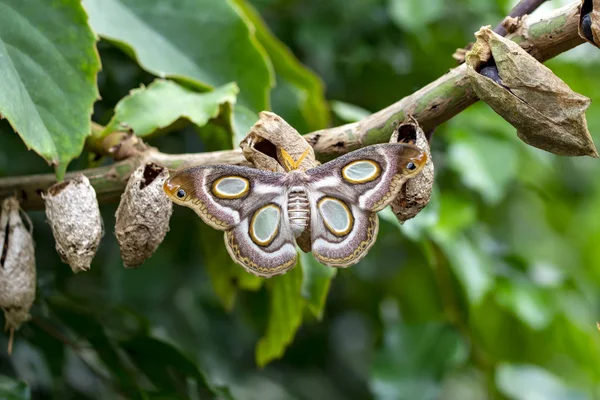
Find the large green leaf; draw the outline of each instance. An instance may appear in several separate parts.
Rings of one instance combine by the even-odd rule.
[[[244,268],[234,262],[225,247],[223,239],[223,232],[214,229],[205,224],[201,224],[199,229],[201,233],[201,244],[203,260],[203,264],[210,278],[214,291],[221,301],[226,310],[231,310],[234,306],[238,288],[255,291],[259,289],[262,285],[264,280],[247,272]]]
[[[257,112],[269,108],[269,92],[272,80],[269,62],[264,51],[247,25],[238,7],[228,0],[154,0],[82,0],[90,15],[90,22],[95,31],[103,38],[111,41],[135,58],[144,69],[160,77],[175,77],[203,87],[219,86],[235,80],[241,89],[239,102]]]
[[[302,296],[306,301],[306,305],[313,315],[319,319],[321,319],[323,315],[325,305],[331,282],[337,271],[336,269],[319,263],[310,253],[300,252],[300,264],[303,273],[303,277],[301,291]]]
[[[218,116],[221,105],[227,103],[231,104],[235,103],[238,87],[233,83],[225,85],[209,92],[198,93],[185,88],[172,81],[158,79],[148,86],[133,90],[116,105],[114,115],[104,131],[108,133],[118,129],[122,124],[133,129],[138,136],[147,136],[160,129],[166,128],[181,118],[187,119],[198,126],[203,126],[211,119]]]
[[[386,326],[383,346],[375,355],[371,373],[371,386],[376,399],[394,399],[398,400],[407,399],[438,399],[441,389],[441,383],[444,373],[465,360],[468,353],[468,349],[465,342],[457,332],[450,327],[435,323],[421,325],[409,326],[398,321]]]
[[[285,118],[288,122],[302,133],[306,133],[310,131],[325,128],[329,121],[329,112],[324,96],[323,84],[317,76],[301,64],[287,47],[273,35],[260,16],[247,0],[233,0],[243,11],[255,30],[257,38],[264,47],[273,64],[276,75],[277,84],[273,90],[272,97],[273,111]]]
[[[9,377],[0,374],[0,398],[4,400],[29,400],[31,397],[30,389],[24,382],[18,381]]]
[[[87,23],[86,15],[78,0],[59,0],[50,2],[45,0],[1,0],[0,5],[0,92],[0,113],[6,118],[28,146],[56,167],[57,175],[60,180],[70,161],[81,153],[85,139],[91,133],[90,118],[93,104],[97,97],[96,76],[100,66],[95,46],[95,38]]]
[[[167,343],[151,337],[141,337],[120,343],[123,349],[138,368],[151,381],[153,386],[166,398],[212,399],[217,398],[213,388],[209,386],[203,373],[193,361],[173,346]],[[221,394],[220,399],[229,398],[225,389]]]
[[[285,274],[271,278],[268,283],[268,287],[270,291],[270,309],[267,330],[266,334],[259,341],[256,348],[256,361],[259,366],[263,366],[273,360],[281,357],[284,353],[286,348],[292,341],[297,330],[301,325],[305,303],[301,295],[302,281],[302,269],[297,266]]]

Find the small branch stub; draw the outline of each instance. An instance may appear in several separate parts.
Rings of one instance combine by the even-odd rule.
[[[43,197],[45,204],[47,220],[51,227],[56,244],[56,249],[64,263],[68,263],[75,273],[88,270],[103,235],[103,226],[95,191],[86,176],[78,173],[72,180],[58,183],[50,187]]]
[[[390,143],[408,143],[413,144],[426,153],[428,157],[427,163],[420,174],[406,182],[398,195],[391,204],[392,210],[401,223],[415,217],[429,202],[433,188],[434,178],[434,165],[431,156],[430,147],[425,133],[414,118],[410,117],[408,121],[400,124],[390,139]]]
[[[467,55],[467,73],[475,93],[497,113],[514,126],[520,139],[530,145],[558,155],[599,157],[587,127],[585,112],[590,103],[590,99],[573,91],[550,70],[525,51],[517,44],[494,33],[486,26],[476,33],[477,41],[473,48]]]
[[[163,240],[169,229],[169,222],[172,212],[172,203],[163,191],[163,183],[168,177],[168,170],[153,163],[147,163],[134,171],[121,198],[116,215],[115,233],[120,247],[121,255],[125,267],[132,268],[140,265],[151,256]]]
[[[19,204],[16,198],[12,197],[4,200],[0,214],[0,307],[4,310],[5,322],[5,330],[10,330],[9,351],[11,353],[14,331],[18,329],[22,323],[30,319],[29,310],[34,302],[36,289],[36,278],[34,244],[30,230],[26,227],[21,218]]]

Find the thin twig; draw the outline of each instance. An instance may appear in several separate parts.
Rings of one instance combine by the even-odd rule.
[[[521,0],[518,4],[513,7],[508,16],[513,17],[521,17],[530,14],[535,10],[542,4],[548,0]],[[501,22],[494,28],[494,32],[502,36],[506,36],[507,32],[501,20]]]
[[[371,144],[387,142],[398,123],[410,115],[417,119],[426,132],[431,130],[455,116],[478,100],[470,85],[465,64],[455,68],[416,92],[358,122],[317,131],[304,136],[313,147],[318,158],[323,161]],[[87,176],[96,190],[100,204],[118,200],[131,173],[144,162],[153,161],[169,168],[179,168],[187,165],[230,164],[239,164],[245,161],[240,150],[234,150],[196,154],[167,155],[153,150],[136,157],[104,167],[79,171]],[[580,0],[576,0],[546,16],[534,19],[527,17],[523,18],[521,28],[507,37],[518,43],[533,56],[543,62],[585,42],[578,34],[579,10]],[[0,178],[0,199],[14,195],[18,197],[23,209],[39,209],[44,206],[40,194],[56,181],[53,173],[33,176]]]

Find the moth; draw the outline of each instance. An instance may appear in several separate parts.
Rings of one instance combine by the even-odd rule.
[[[216,229],[225,231],[225,245],[233,260],[255,275],[267,277],[285,273],[296,265],[297,259],[296,243],[305,253],[311,251],[318,261],[331,267],[345,267],[355,264],[364,257],[375,241],[378,231],[378,217],[376,213],[384,208],[395,198],[405,181],[419,174],[427,161],[427,154],[411,144],[390,143],[369,146],[349,153],[314,168],[304,170],[299,167],[308,150],[295,160],[285,150],[280,149],[286,172],[272,172],[246,167],[230,165],[199,166],[176,171],[164,184],[164,190],[174,203],[192,208],[204,222]]]

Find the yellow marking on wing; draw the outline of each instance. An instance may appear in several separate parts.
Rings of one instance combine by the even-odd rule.
[[[378,224],[378,217],[376,213],[371,213],[369,216],[369,224],[367,230],[367,238],[359,244],[350,255],[341,258],[327,257],[321,255],[313,252],[313,254],[318,261],[329,266],[340,267],[346,267],[359,261],[365,256],[367,251],[373,244],[377,234]]]
[[[287,171],[296,170],[299,168],[300,164],[303,160],[308,155],[310,151],[310,147],[303,152],[297,160],[294,160],[292,156],[285,150],[280,148],[280,152],[284,162],[284,167]]]
[[[187,203],[185,205],[194,210],[198,215],[202,217],[203,221],[212,227],[219,230],[223,230],[230,229],[232,226],[214,216],[213,214],[209,213],[206,206],[200,199],[197,198],[189,201],[193,204]]]

